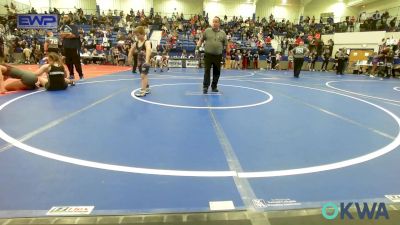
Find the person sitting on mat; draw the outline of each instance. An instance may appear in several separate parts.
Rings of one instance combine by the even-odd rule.
[[[36,84],[38,80],[38,78],[33,72],[22,70],[20,69],[7,64],[0,64],[0,93],[3,94],[7,91],[28,90],[32,90],[37,88]],[[7,80],[9,79],[8,78],[14,78],[12,79]]]
[[[38,71],[34,72],[19,69],[15,67],[5,64],[0,65],[0,93],[3,94],[7,91],[27,90],[31,90],[36,89],[39,84],[43,86],[48,90],[62,90],[67,88],[68,84],[75,85],[74,82],[64,78],[68,74],[62,63],[59,55],[55,53],[49,53],[48,60],[48,64],[43,65]],[[6,82],[5,81],[9,78],[13,78]],[[47,77],[42,76],[47,73]]]
[[[38,78],[40,85],[46,88],[46,90],[52,91],[57,90],[65,90],[70,83],[71,87],[75,85],[74,81],[66,78],[68,73],[62,62],[61,57],[57,54],[53,52],[49,52],[47,57],[48,63],[40,67],[40,69],[34,73]],[[48,76],[42,76],[46,74]]]

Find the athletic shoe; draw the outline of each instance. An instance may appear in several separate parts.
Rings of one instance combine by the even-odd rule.
[[[151,92],[150,88],[146,88],[145,91],[146,94],[150,94]]]
[[[203,88],[203,94],[207,94],[208,92],[208,88]]]
[[[212,90],[210,91],[215,92],[219,92],[218,88],[212,88]]]
[[[136,98],[137,97],[142,97],[146,96],[146,91],[141,90],[135,93]]]
[[[75,83],[72,79],[70,82],[70,86],[75,86]]]

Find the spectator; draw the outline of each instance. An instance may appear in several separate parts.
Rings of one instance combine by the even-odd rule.
[[[25,64],[29,64],[30,62],[30,61],[32,50],[26,45],[24,49],[23,50],[23,55],[25,60],[24,61]]]
[[[288,57],[288,70],[294,69],[293,68],[293,63],[294,59],[293,54],[291,50],[289,50]]]
[[[329,46],[325,46],[324,49],[324,51],[322,55],[323,62],[321,68],[322,71],[328,71],[327,67],[329,62],[330,56],[331,58],[331,53],[329,49]]]
[[[312,51],[309,56],[309,71],[315,71],[315,64],[318,57],[316,51]]]
[[[381,19],[381,15],[380,15],[378,10],[375,10],[377,11],[373,14],[372,19],[373,19],[372,26],[372,30],[377,30],[377,22]]]

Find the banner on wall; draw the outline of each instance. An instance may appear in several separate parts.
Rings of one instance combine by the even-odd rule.
[[[199,61],[197,60],[186,60],[186,67],[189,68],[198,68],[199,64]]]
[[[20,29],[57,29],[58,27],[58,18],[57,14],[18,14],[17,17],[17,28]]]
[[[182,60],[176,60],[170,59],[168,62],[168,67],[173,68],[182,68]]]

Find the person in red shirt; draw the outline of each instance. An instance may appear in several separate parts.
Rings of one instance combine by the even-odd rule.
[[[301,42],[303,41],[300,36],[297,36],[295,41],[295,45],[298,46],[300,43]]]
[[[267,36],[265,40],[265,42],[267,46],[271,46],[271,44],[272,40],[270,36]]]
[[[174,45],[176,43],[177,39],[178,38],[174,35],[175,36],[172,36],[171,40],[171,44]]]
[[[234,42],[230,42],[229,44],[229,48],[232,49],[236,49],[236,46]]]
[[[242,64],[242,69],[247,69],[248,59],[248,52],[245,50],[244,49]]]
[[[307,37],[307,38],[310,44],[311,42],[312,44],[313,37],[312,33],[311,35],[310,33]]]

